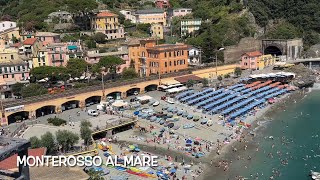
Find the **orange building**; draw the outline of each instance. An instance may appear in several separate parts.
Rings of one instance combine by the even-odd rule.
[[[167,73],[176,72],[188,68],[188,46],[184,44],[168,44],[156,45],[156,41],[152,39],[145,40],[141,40],[129,43],[129,56],[130,60],[134,62],[136,71],[141,76],[148,76],[151,74],[163,74]]]

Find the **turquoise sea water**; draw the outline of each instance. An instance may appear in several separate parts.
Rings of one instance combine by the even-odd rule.
[[[312,178],[309,175],[311,170],[320,172],[320,91],[313,91],[300,101],[296,103],[287,104],[285,110],[273,116],[273,120],[258,131],[258,135],[254,138],[252,148],[240,154],[241,158],[246,158],[243,160],[234,160],[228,172],[226,172],[220,177],[217,179],[234,179],[235,175],[240,175],[250,179],[269,179],[272,175],[274,179],[285,180],[307,180]],[[247,160],[249,155],[253,158],[251,160]],[[257,152],[256,146],[259,148]],[[268,137],[273,136],[273,139]]]

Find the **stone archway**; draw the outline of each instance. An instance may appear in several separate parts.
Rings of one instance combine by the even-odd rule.
[[[52,105],[47,105],[49,106],[45,106],[38,108],[35,112],[36,119],[38,117],[39,117],[55,113],[56,111],[56,106]]]
[[[135,95],[135,93],[136,91],[139,95],[140,93],[140,88],[132,88],[126,91],[126,95],[129,96]]]
[[[264,50],[264,54],[270,54],[274,56],[279,56],[283,55],[283,53],[280,49],[279,47],[273,45],[266,47]]]
[[[85,99],[85,105],[88,106],[95,104],[97,104],[101,102],[101,96],[92,96]]]
[[[114,92],[112,92],[106,95],[106,97],[110,96],[114,98],[115,99],[121,99],[122,95],[122,92],[118,91]]]
[[[8,120],[8,124],[10,124],[14,123],[18,121],[21,121],[29,119],[29,112],[27,111],[18,111],[20,112],[16,112],[12,114],[7,117]]]
[[[79,108],[80,104],[80,101],[78,100],[71,100],[69,101],[68,101],[62,104],[61,107],[61,111],[69,110],[70,109]]]
[[[157,84],[151,84],[147,86],[144,88],[145,93],[146,92],[153,91],[157,90],[158,86]]]

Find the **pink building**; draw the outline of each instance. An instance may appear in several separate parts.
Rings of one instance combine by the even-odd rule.
[[[48,58],[49,66],[66,66],[68,60],[66,55],[67,51],[67,44],[63,43],[56,43],[51,45],[50,45],[46,47],[47,49],[48,54]]]
[[[14,59],[16,60],[12,60],[0,61],[0,91],[1,99],[10,98],[12,97],[11,86],[12,85],[18,82],[23,83],[29,82],[26,80],[29,79],[29,72],[28,65],[25,61]]]
[[[255,52],[250,52],[244,53],[241,57],[241,68],[244,69],[258,69],[259,67],[260,56],[262,56],[261,52],[257,51],[253,51]]]
[[[155,6],[158,8],[163,9],[169,8],[170,6],[169,0],[156,0],[155,2]]]
[[[120,51],[114,52],[100,53],[97,51],[89,51],[85,57],[85,59],[88,63],[93,64],[98,63],[101,58],[107,56],[116,56],[122,58],[125,62],[125,64],[120,65],[117,70],[117,73],[121,73],[122,72],[124,68],[129,68],[130,66],[130,62],[128,52],[128,50],[122,50]]]
[[[60,43],[61,41],[60,34],[48,32],[37,32],[35,36],[37,38],[45,45],[53,43]]]

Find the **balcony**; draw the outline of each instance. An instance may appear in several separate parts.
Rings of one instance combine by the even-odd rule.
[[[64,59],[53,59],[52,62],[64,62]]]

